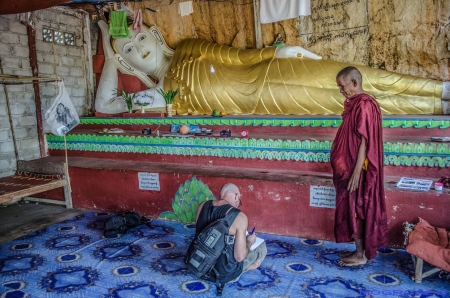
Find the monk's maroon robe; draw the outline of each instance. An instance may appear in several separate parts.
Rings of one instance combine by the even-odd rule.
[[[333,180],[336,192],[335,226],[334,230],[336,242],[347,242],[352,240],[352,236],[357,230],[357,216],[365,220],[364,235],[365,254],[368,259],[373,259],[376,255],[377,249],[387,244],[387,220],[384,189],[382,123],[381,113],[379,105],[370,95],[362,93],[354,96],[345,101],[341,124],[332,145],[330,158],[333,171]],[[368,162],[367,171],[362,170],[358,189],[350,194],[347,190],[347,186],[356,164],[362,135],[367,139],[366,151]]]

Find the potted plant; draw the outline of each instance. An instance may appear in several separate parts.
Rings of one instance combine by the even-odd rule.
[[[119,92],[121,97],[124,100],[127,106],[129,114],[130,113],[132,113],[132,109],[133,101],[138,95],[138,93],[128,93],[122,90],[116,89],[115,93],[113,93],[113,95],[117,95]],[[112,102],[118,98],[116,97],[114,97],[111,102]]]
[[[178,93],[179,91],[178,87],[175,91],[171,89],[170,88],[168,92],[163,92],[165,91],[161,88],[157,89],[157,90],[163,97],[165,99],[166,105],[167,117],[172,117],[172,106],[173,100]]]
[[[154,100],[154,98],[151,92],[150,91],[146,91],[146,92],[140,94],[136,97],[134,98],[133,103],[141,107],[141,113],[145,113],[145,107],[152,104]]]

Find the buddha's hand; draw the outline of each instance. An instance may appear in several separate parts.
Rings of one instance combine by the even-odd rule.
[[[299,46],[285,46],[283,47],[277,47],[275,57],[278,58],[304,58],[302,57],[313,59],[320,60],[323,58]]]
[[[97,97],[96,102],[96,111],[104,113],[109,113],[114,114],[128,111],[128,109],[126,103],[123,99],[123,98],[119,96],[120,97],[114,97],[103,100],[105,101],[100,101]]]
[[[98,25],[101,31],[102,35],[102,44],[105,57],[105,59],[113,58],[115,54],[110,42],[110,37],[109,30],[108,26],[106,22],[102,20],[100,20],[99,22],[98,20]]]
[[[105,60],[97,91],[95,102],[95,108],[97,112],[106,113],[119,113],[127,111],[127,107],[123,100],[117,99],[113,101],[111,100],[112,92],[118,88],[118,77],[117,66],[114,60],[114,52],[109,40],[110,36],[107,23],[101,20],[98,23],[102,33],[102,41]]]

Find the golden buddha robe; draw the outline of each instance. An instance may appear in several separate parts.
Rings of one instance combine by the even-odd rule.
[[[164,81],[164,89],[180,89],[180,96],[175,99],[173,105],[179,115],[194,114],[210,114],[215,109],[223,110],[230,114],[280,115],[298,114],[331,114],[340,115],[343,110],[344,97],[340,93],[336,83],[336,74],[350,64],[324,60],[315,60],[307,58],[275,58],[276,47],[242,50],[197,39],[186,39],[179,43]],[[373,96],[379,103],[383,114],[442,114],[441,96],[442,92],[442,82],[355,65],[359,69],[363,77],[363,90]]]

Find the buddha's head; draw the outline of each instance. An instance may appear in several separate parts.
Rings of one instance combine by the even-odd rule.
[[[130,37],[117,39],[112,39],[112,45],[115,52],[120,55],[125,62],[135,69],[151,76],[166,58],[163,49],[161,46],[161,42],[157,40],[155,36],[147,26],[143,25],[141,33],[137,33],[132,30],[132,26],[129,27]]]

